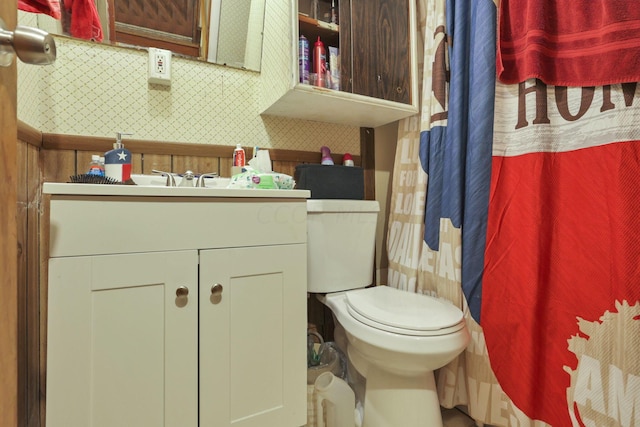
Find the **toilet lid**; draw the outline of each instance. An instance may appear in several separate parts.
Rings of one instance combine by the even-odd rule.
[[[463,312],[449,302],[425,295],[403,291],[386,286],[377,286],[346,292],[347,306],[351,314],[360,321],[373,327],[400,334],[424,336],[429,335],[440,335],[457,331],[463,326]]]

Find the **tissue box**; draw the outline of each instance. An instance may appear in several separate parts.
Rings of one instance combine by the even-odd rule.
[[[349,199],[364,200],[364,170],[359,167],[351,167],[336,165],[301,164],[296,166],[294,177],[297,189],[303,189],[310,190],[312,199]]]

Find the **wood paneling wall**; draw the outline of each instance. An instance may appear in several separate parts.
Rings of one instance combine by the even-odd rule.
[[[150,174],[153,169],[176,173],[182,173],[188,170],[198,173],[216,172],[221,176],[230,176],[231,172],[233,146],[161,142],[129,139],[122,142],[132,153],[132,174]],[[112,148],[114,139],[71,135],[48,134],[44,133],[42,137],[41,149],[44,165],[44,174],[43,178],[45,182],[68,182],[70,175],[86,173],[92,154],[104,153]],[[269,149],[273,170],[293,176],[298,163],[320,163],[321,157],[320,152],[274,149]],[[342,160],[342,154],[332,153],[333,160],[339,165]],[[354,156],[354,163],[360,167],[360,156]],[[247,155],[251,155],[253,147],[244,147]]]
[[[42,195],[42,182],[68,182],[70,176],[85,173],[92,154],[103,153],[112,148],[113,139],[81,136],[42,133],[22,123],[18,123],[18,195],[17,206],[19,255],[18,260],[18,314],[19,426],[32,427],[45,427],[46,389],[46,345],[48,238],[48,215]],[[222,176],[230,176],[233,146],[221,146],[135,140],[124,140],[125,145],[133,154],[133,173],[149,174],[153,168],[178,174],[190,169],[197,173],[216,172]],[[293,176],[297,163],[320,163],[321,157],[320,152],[269,149],[273,170]],[[370,181],[374,164],[372,160],[373,130],[362,130],[362,157],[354,156],[354,163],[365,168],[365,198],[373,198],[373,186]],[[332,153],[336,165],[341,163],[342,154]],[[251,153],[252,147],[245,147],[247,154]],[[361,164],[364,158],[368,164]]]

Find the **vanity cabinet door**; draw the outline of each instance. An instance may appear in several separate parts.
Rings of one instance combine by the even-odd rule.
[[[47,408],[47,427],[148,426],[197,426],[197,363],[198,299],[197,251],[186,251],[57,258],[50,259],[49,266]]]
[[[285,245],[208,250],[200,253],[200,426],[263,427],[267,426],[296,427],[306,424],[306,244]]]

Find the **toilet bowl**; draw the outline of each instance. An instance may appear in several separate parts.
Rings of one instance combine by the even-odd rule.
[[[433,371],[446,365],[463,351],[470,339],[462,311],[449,302],[433,297],[400,290],[386,286],[365,287],[372,282],[374,247],[378,205],[375,201],[343,201],[307,200],[308,224],[308,291],[315,294],[332,312],[336,321],[346,334],[348,360],[365,379],[363,427],[442,427],[442,421]]]
[[[329,307],[347,336],[347,353],[350,361],[360,374],[366,378],[364,409],[364,427],[420,426],[439,427],[442,423],[439,404],[433,371],[444,366],[460,354],[468,344],[470,336],[461,311],[448,302],[422,295],[406,292],[385,286],[328,294],[319,299]],[[424,308],[426,317],[416,317],[404,325],[399,322],[393,322],[393,317],[410,319],[406,312]],[[384,315],[382,322],[367,316]],[[365,298],[364,310],[358,304],[361,297]],[[371,308],[375,309],[363,314],[354,314]],[[391,310],[387,305],[399,301]],[[375,321],[378,325],[372,326]]]

